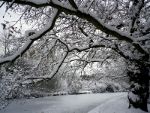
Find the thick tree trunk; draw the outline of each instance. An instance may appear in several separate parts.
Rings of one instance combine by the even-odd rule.
[[[128,73],[130,80],[131,84],[129,94],[128,92],[129,108],[132,106],[136,108],[139,108],[143,110],[144,111],[148,111],[147,103],[149,95],[149,69],[143,65],[137,65],[139,66],[135,66],[137,67],[136,70],[130,70]]]

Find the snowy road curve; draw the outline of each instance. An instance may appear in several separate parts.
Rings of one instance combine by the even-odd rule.
[[[31,99],[26,99],[16,100],[12,102],[12,103],[8,105],[8,107],[0,111],[0,113],[86,113],[91,110],[98,106],[99,105],[103,104],[110,101],[119,99],[126,96],[128,94],[124,93],[105,93],[103,94],[86,94],[78,95],[60,96],[53,96],[41,98]]]

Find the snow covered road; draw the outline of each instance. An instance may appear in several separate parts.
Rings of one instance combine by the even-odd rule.
[[[12,102],[12,103],[8,105],[8,107],[0,111],[0,113],[86,113],[90,111],[96,107],[112,101],[116,101],[119,99],[123,98],[127,96],[127,93],[106,93],[102,94],[86,94],[78,95],[60,96],[53,96],[41,98],[31,99],[26,99],[16,100]]]
[[[86,113],[94,108],[99,105],[111,100],[115,98],[116,99],[120,98],[125,95],[127,95],[124,93],[107,93],[103,94],[87,94],[77,95],[59,96],[53,96],[41,98],[32,99],[28,99],[16,100],[10,104],[9,105],[6,109],[0,111],[0,113]]]

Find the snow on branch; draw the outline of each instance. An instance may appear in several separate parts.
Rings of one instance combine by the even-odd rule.
[[[80,47],[71,47],[69,48],[69,52],[76,51],[80,52],[85,51],[91,48],[95,48],[106,47],[105,43],[104,45],[102,44],[93,44],[92,46],[88,46]]]
[[[64,2],[65,1],[61,2],[57,0],[49,0],[51,1],[43,0],[44,1],[38,0],[15,0],[15,4],[16,3],[24,5],[29,5],[33,7],[44,7],[49,6],[59,9],[59,10],[68,14],[75,15],[92,23],[94,26],[107,34],[109,34],[116,37],[117,38],[119,39],[117,40],[122,40],[127,41],[127,42],[132,44],[137,50],[143,54],[148,55],[149,55],[149,54],[145,48],[137,42],[134,39],[134,38],[127,33],[124,33],[113,27],[104,23],[104,22],[97,17],[97,15],[86,11],[83,7],[78,7],[78,9],[75,9],[73,4],[76,3],[72,0],[68,0],[70,1],[68,4],[68,1]],[[5,1],[10,2],[13,0],[2,0]]]
[[[78,9],[78,8],[76,4],[74,1],[75,0],[68,0],[70,4],[71,4],[73,8]]]
[[[64,54],[58,63],[54,68],[50,75],[45,76],[31,77],[27,77],[26,80],[33,79],[44,79],[51,80],[56,74],[59,70],[63,63],[67,63],[65,62],[64,62],[70,52],[78,50],[76,51],[80,52],[85,51],[91,48],[93,48],[106,47],[106,45],[101,45],[97,44],[97,43],[92,45],[91,47],[87,46],[83,47],[71,47],[73,48],[70,47],[64,42],[60,39],[56,39],[55,42],[56,44],[56,42],[60,42],[62,44],[66,47],[66,52],[65,50]],[[100,59],[92,59],[87,63],[96,62],[102,62],[102,60]]]
[[[139,18],[140,12],[142,8],[144,5],[144,0],[134,0],[133,3],[132,7],[131,7],[130,11],[131,15],[130,13],[131,19],[130,32],[131,33],[135,32],[134,31],[134,28],[136,20]]]
[[[68,52],[69,51],[65,52],[63,56],[59,62],[54,68],[50,75],[44,76],[34,77],[30,77],[26,78],[27,80],[30,79],[46,79],[51,80],[56,74],[57,73],[64,62],[67,56],[68,56]]]
[[[104,59],[100,59],[94,58],[90,59],[78,58],[73,59],[65,62],[63,63],[68,63],[76,61],[82,62],[91,63],[98,62],[102,64],[104,62],[108,59],[109,59],[110,56],[109,56]]]
[[[36,1],[40,1],[38,0],[17,0],[14,2],[21,4],[30,5],[36,7],[42,7],[43,5],[48,6],[48,5],[61,10],[62,11],[66,13],[68,13],[72,15],[75,15],[83,19],[85,19],[90,22],[99,29],[104,32],[111,35],[116,37],[120,40],[124,40],[130,43],[140,52],[147,55],[148,54],[150,54],[138,43],[133,43],[135,42],[133,38],[129,35],[127,33],[123,33],[117,29],[111,26],[107,25],[96,16],[96,14],[91,14],[91,13],[86,11],[83,7],[78,7],[78,9],[75,9],[74,7],[75,2],[73,0],[69,0],[69,4],[68,2],[64,3],[65,2],[60,2],[57,0],[52,0],[48,2],[47,0],[43,0],[41,3]],[[5,0],[8,1],[12,1],[10,0]]]
[[[71,4],[68,3],[70,2],[63,2],[65,1],[60,2],[59,0],[16,0],[13,2],[18,4],[25,5],[29,5],[33,7],[39,8],[40,7],[52,6],[53,7],[58,7],[58,6],[62,8],[64,7],[69,10],[73,11],[77,11],[76,10]],[[14,0],[0,0],[2,1],[7,2],[11,2]]]
[[[28,39],[22,48],[15,53],[14,55],[4,58],[0,59],[0,64],[3,64],[7,62],[11,62],[15,60],[20,56],[22,55],[30,48],[34,41],[40,38],[46,34],[49,30],[53,29],[55,22],[59,13],[59,12],[56,8],[54,12],[54,13],[51,17],[50,21],[49,22],[46,27],[38,31],[34,31],[36,32],[32,31],[33,32],[34,32],[31,36],[27,37]]]
[[[132,44],[137,50],[143,54],[149,55],[147,54],[149,54],[145,48],[135,41],[133,37],[128,34],[128,33],[120,31],[116,28],[106,24],[101,20],[94,14],[91,14],[84,11],[84,9],[80,8],[80,11],[79,11],[75,14],[80,17],[89,21],[90,22],[96,27],[107,34],[109,34],[116,37],[117,38],[119,39],[117,40],[123,40],[128,42]]]

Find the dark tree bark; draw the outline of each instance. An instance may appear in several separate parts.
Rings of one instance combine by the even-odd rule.
[[[130,70],[128,71],[128,75],[130,79],[131,84],[129,94],[128,92],[129,108],[132,106],[136,108],[139,108],[143,110],[143,111],[147,111],[148,112],[147,102],[149,97],[149,68],[144,65],[140,64],[136,64],[136,70]]]

